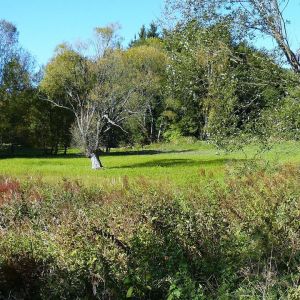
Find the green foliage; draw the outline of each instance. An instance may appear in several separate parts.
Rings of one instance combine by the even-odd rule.
[[[135,34],[135,38],[129,43],[129,47],[139,46],[147,44],[149,40],[155,39],[159,40],[160,36],[159,32],[158,31],[158,26],[153,22],[151,22],[150,25],[149,29],[146,29],[145,25],[142,25],[138,34],[138,39]]]
[[[2,178],[0,184],[0,224],[1,228],[0,251],[0,289],[2,297],[26,297],[32,299],[73,298],[96,299],[110,298],[157,299],[227,299],[244,298],[250,295],[254,299],[297,299],[299,276],[299,190],[298,186],[299,170],[291,166],[266,168],[258,166],[254,168],[248,165],[247,172],[228,172],[224,185],[214,181],[201,180],[193,190],[174,190],[171,185],[163,183],[154,185],[142,178],[131,180],[124,176],[121,187],[110,185],[94,188],[87,188],[76,182],[63,181],[59,186],[51,186],[36,180],[19,182],[9,178]],[[202,171],[202,179],[209,175]]]
[[[25,53],[20,52],[20,53],[14,55],[6,64],[3,71],[2,83],[0,86],[0,106],[1,110],[0,123],[0,143],[10,144],[11,151],[13,154],[13,150],[16,145],[36,146],[37,144],[33,142],[32,125],[32,110],[38,107],[37,102],[37,92],[35,86],[35,81],[32,69],[33,68],[31,58]]]
[[[132,118],[125,123],[130,130],[129,139],[133,145],[135,143],[147,144],[159,140],[159,134],[161,134],[161,130],[162,118],[160,118],[165,106],[164,99],[164,93],[163,89],[165,78],[165,68],[167,57],[162,45],[160,41],[153,39],[149,39],[147,45],[136,46],[127,50],[124,54],[128,65],[127,72],[134,75],[135,86],[139,88],[139,94],[136,100],[141,104],[137,105],[142,108],[141,113],[136,115],[134,119]]]
[[[0,131],[1,144],[12,145],[24,145],[44,148],[46,152],[56,153],[59,147],[69,147],[72,132],[74,141],[89,153],[122,145],[149,144],[164,140],[181,142],[181,136],[193,139],[207,140],[226,150],[240,149],[252,142],[260,142],[266,150],[269,146],[270,138],[281,139],[298,139],[299,124],[298,111],[298,90],[299,80],[296,75],[281,67],[276,61],[275,54],[256,49],[238,38],[234,31],[232,20],[225,18],[204,22],[196,18],[180,22],[171,30],[165,30],[161,36],[155,23],[151,23],[149,28],[142,27],[138,38],[126,50],[120,47],[120,38],[117,33],[118,24],[95,28],[93,40],[77,47],[67,44],[58,45],[54,56],[46,68],[37,90],[38,76],[33,72],[30,59],[17,46],[17,33],[15,27],[4,22],[2,30],[6,32],[1,42],[7,44],[3,51],[2,76],[0,91],[1,100]],[[96,54],[84,55],[83,51],[91,46]],[[62,109],[55,108],[41,99],[46,98]]]
[[[277,139],[288,140],[299,140],[300,136],[300,92],[299,85],[295,87],[290,89],[287,96],[283,100],[279,102],[271,109],[265,111],[262,117],[263,121],[264,121],[263,126],[266,128],[267,134]]]
[[[69,114],[57,109],[53,109],[49,104],[41,101],[38,94],[37,86],[41,74],[36,73],[34,61],[31,56],[18,45],[16,28],[11,24],[1,20],[1,30],[5,32],[1,38],[0,45],[1,50],[0,57],[0,107],[1,111],[0,118],[0,147],[3,144],[9,146],[7,153],[14,154],[16,148],[21,145],[24,146],[43,148],[45,153],[50,149],[52,153],[57,152],[59,146],[68,147],[70,143],[70,138],[69,129],[72,118]]]
[[[289,85],[289,80],[286,72],[280,68],[268,54],[253,48],[244,43],[235,41],[231,33],[231,24],[227,22],[219,23],[209,27],[200,27],[197,22],[192,21],[184,25],[179,25],[171,32],[166,35],[166,45],[170,59],[167,66],[168,82],[167,80],[168,94],[171,98],[167,102],[167,110],[173,111],[173,117],[167,121],[179,130],[182,135],[192,135],[198,138],[211,140],[220,147],[228,149],[239,148],[255,139],[260,140],[264,143],[269,135],[266,131],[259,130],[259,124],[263,123],[262,114],[268,110],[273,111],[274,107],[282,100]]]
[[[57,50],[56,54],[50,63],[46,66],[45,73],[43,79],[40,84],[41,91],[46,93],[53,97],[57,97],[64,104],[66,100],[64,101],[66,91],[68,91],[82,95],[87,93],[87,92],[91,86],[91,79],[90,74],[88,71],[88,61],[83,58],[80,54],[73,50],[67,45],[60,45]]]

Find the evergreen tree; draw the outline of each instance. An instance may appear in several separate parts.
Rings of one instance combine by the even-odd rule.
[[[147,38],[147,33],[145,25],[142,25],[142,26],[138,35],[139,35],[139,39],[143,39]]]
[[[153,22],[150,24],[150,28],[147,31],[147,38],[158,38],[159,36],[158,29],[157,25]]]

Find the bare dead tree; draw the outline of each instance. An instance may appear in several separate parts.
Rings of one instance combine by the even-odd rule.
[[[113,28],[103,29],[97,28],[98,37],[97,46],[99,50],[95,56],[85,56],[79,51],[74,50],[71,46],[63,45],[58,49],[58,53],[46,68],[44,78],[41,84],[41,89],[48,96],[43,98],[54,105],[68,110],[73,113],[75,118],[74,135],[77,142],[84,150],[87,157],[91,159],[93,169],[98,169],[103,167],[99,157],[99,150],[102,145],[105,135],[109,134],[113,128],[118,128],[123,131],[125,131],[122,125],[128,117],[139,112],[137,98],[140,82],[135,80],[136,74],[131,71],[123,52],[114,45],[118,44],[113,40]]]

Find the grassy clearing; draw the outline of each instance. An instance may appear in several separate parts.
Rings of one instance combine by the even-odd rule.
[[[35,177],[39,177],[48,182],[56,182],[64,178],[74,180],[78,180],[86,184],[95,184],[109,182],[122,182],[124,176],[131,178],[144,177],[149,180],[158,181],[170,181],[177,185],[184,186],[192,184],[197,184],[201,175],[203,170],[209,173],[213,178],[222,179],[226,168],[231,165],[236,165],[244,161],[253,159],[257,151],[257,147],[248,147],[245,152],[236,152],[227,154],[219,151],[211,145],[201,142],[189,144],[160,144],[152,145],[142,149],[120,149],[102,157],[102,159],[105,169],[98,171],[91,170],[89,160],[81,156],[74,149],[68,156],[62,156],[46,158],[40,157],[30,157],[30,153],[26,153],[26,157],[6,158],[0,160],[0,174],[8,176],[14,176],[20,178]],[[286,143],[277,144],[269,151],[262,155],[262,158],[272,162],[300,164],[300,142],[284,142]]]

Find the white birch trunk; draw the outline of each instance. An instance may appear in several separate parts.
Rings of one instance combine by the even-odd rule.
[[[102,168],[102,165],[100,161],[97,156],[93,153],[92,152],[90,159],[91,159],[92,169],[96,169],[94,170]]]

